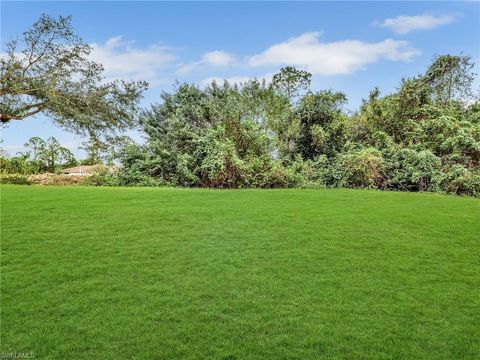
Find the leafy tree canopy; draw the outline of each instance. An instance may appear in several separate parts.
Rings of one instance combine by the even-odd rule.
[[[445,103],[455,98],[459,98],[465,100],[471,96],[471,86],[475,76],[472,70],[474,66],[470,56],[441,55],[434,58],[432,63],[429,67],[423,79],[430,87],[436,99]]]
[[[302,90],[306,90],[309,88],[311,81],[311,74],[304,70],[300,70],[295,68],[296,67],[288,66],[280,69],[279,73],[275,74],[272,79],[272,83],[276,90],[283,94],[290,100],[298,96]]]
[[[55,18],[44,14],[30,29],[23,33],[22,39],[9,42],[6,47],[6,53],[0,60],[0,120],[3,124],[28,118],[41,113],[52,119],[57,125],[77,133],[93,135],[130,127],[134,124],[138,101],[148,84],[143,82],[106,81],[103,75],[103,66],[88,59],[92,48],[74,33],[71,23],[71,18],[62,16]]]

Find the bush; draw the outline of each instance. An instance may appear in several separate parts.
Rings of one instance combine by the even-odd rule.
[[[31,185],[31,181],[30,181],[28,176],[27,175],[19,174],[3,174],[1,175],[0,176],[0,183],[3,184],[27,185]]]
[[[444,176],[442,180],[442,188],[448,193],[460,195],[466,195],[480,197],[480,173],[478,172],[476,173],[468,169],[461,165],[458,164],[451,167]]]
[[[387,173],[389,174],[388,187],[399,190],[418,191],[435,191],[439,190],[439,184],[441,181],[442,175],[440,170],[441,166],[441,160],[429,150],[422,150],[418,151],[411,148],[406,148],[397,152],[392,158],[388,164],[387,169]]]
[[[6,184],[29,185],[35,184],[36,185],[79,185],[84,183],[90,177],[86,176],[73,176],[58,174],[46,173],[44,174],[35,174],[31,175],[15,174],[2,174],[0,177],[0,183]]]
[[[142,174],[138,173],[126,172],[120,172],[117,176],[117,182],[113,181],[113,178],[111,183],[104,185],[111,186],[128,186],[149,187],[156,187],[168,185],[161,179],[160,179]]]
[[[226,188],[233,188],[240,187],[244,181],[245,177],[245,164],[239,157],[234,142],[226,137],[224,128],[220,127],[216,129],[211,129],[204,138],[197,142],[197,148],[193,156],[198,159],[200,163],[197,169],[197,175],[201,180],[202,185],[207,187]]]
[[[371,147],[366,148],[356,149],[350,150],[344,154],[340,155],[335,165],[334,176],[336,179],[336,185],[342,187],[365,188],[382,188],[384,184],[383,170],[384,166],[384,160],[380,151]]]
[[[135,186],[140,187],[155,187],[162,186],[166,185],[164,181],[158,178],[153,177],[137,172],[129,170],[130,171],[121,171],[117,173],[111,173],[107,171],[103,171],[84,178],[85,180],[84,185],[93,186],[127,186],[131,187]]]
[[[85,181],[83,183],[84,185],[95,186],[119,186],[120,184],[117,174],[113,174],[107,171],[101,171],[85,177]]]
[[[316,177],[315,168],[312,161],[307,160],[303,160],[300,155],[297,155],[294,161],[287,165],[285,170],[286,178],[286,187],[295,188],[305,188],[316,187],[317,185],[315,181]]]
[[[83,184],[88,176],[75,176],[59,174],[46,173],[44,174],[35,174],[28,177],[29,181],[33,184],[42,185],[60,185],[58,186],[67,185],[78,185]]]
[[[333,186],[334,182],[335,182],[334,177],[334,169],[333,162],[325,155],[320,155],[312,162],[312,166],[314,170],[314,180],[316,184],[316,187],[324,187]]]

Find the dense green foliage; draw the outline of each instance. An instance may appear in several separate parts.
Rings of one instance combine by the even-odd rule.
[[[372,188],[411,191],[437,191],[475,196],[480,194],[480,101],[471,95],[472,64],[468,56],[437,56],[423,75],[403,80],[395,93],[382,97],[376,88],[355,114],[347,114],[343,107],[348,100],[344,94],[330,90],[314,92],[308,90],[310,74],[289,67],[274,76],[271,84],[254,80],[238,85],[212,83],[203,89],[187,84],[179,84],[173,93],[162,93],[162,103],[154,105],[141,115],[141,123],[147,139],[147,144],[126,146],[119,156],[124,170],[115,183],[124,185],[147,184],[166,184],[179,186],[234,188],[253,187],[339,187]]]
[[[0,121],[5,123],[43,113],[65,128],[90,136],[82,147],[87,153],[84,165],[118,161],[124,167],[118,175],[98,174],[87,183],[102,185],[161,185],[226,188],[333,187],[371,188],[406,191],[427,191],[480,196],[480,100],[472,93],[473,64],[469,56],[438,55],[422,75],[402,80],[396,92],[383,96],[375,88],[354,114],[345,111],[346,95],[332,90],[310,91],[311,73],[288,66],[281,69],[269,83],[253,80],[242,84],[212,83],[205,88],[179,83],[173,92],[161,94],[162,101],[141,113],[140,126],[147,140],[145,144],[136,144],[125,137],[118,137],[116,130],[131,129],[138,118],[138,101],[146,85],[142,82],[122,83],[104,81],[102,65],[89,61],[90,46],[74,34],[69,17],[53,18],[44,14],[24,35],[21,42],[10,42],[0,64],[1,86]],[[1,173],[22,175],[56,170],[76,163],[73,154],[52,138],[47,142],[34,137],[25,145],[31,152],[10,158],[0,156]]]
[[[248,190],[168,189],[2,186],[1,351],[33,352],[36,359],[405,359],[478,359],[480,355],[480,276],[478,244],[480,205],[477,199],[436,195],[340,189],[320,190]]]

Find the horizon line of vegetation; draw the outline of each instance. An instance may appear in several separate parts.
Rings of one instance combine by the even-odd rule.
[[[465,55],[437,55],[424,73],[414,77],[401,79],[398,90],[383,97],[378,88],[373,89],[357,111],[348,114],[344,109],[347,99],[344,93],[331,90],[310,91],[311,73],[291,66],[283,67],[269,82],[254,80],[239,84],[213,82],[203,88],[187,83],[177,84],[173,91],[161,93],[161,102],[143,110],[139,108],[139,101],[148,84],[144,82],[105,81],[102,66],[89,60],[90,46],[74,33],[69,17],[54,18],[44,14],[23,36],[23,40],[10,42],[0,64],[0,120],[3,125],[42,114],[47,115],[58,126],[84,136],[89,140],[83,143],[88,158],[78,162],[70,151],[53,138],[46,140],[35,137],[25,144],[28,151],[15,157],[1,156],[2,182],[9,182],[7,174],[27,174],[57,171],[76,164],[121,163],[121,170],[114,174],[106,172],[89,177],[87,184],[123,186],[158,186],[162,185],[223,188],[339,187],[438,192],[476,196],[480,196],[480,97],[471,89],[475,77],[472,59]],[[138,129],[146,138],[145,144],[138,144],[123,134],[128,129]]]

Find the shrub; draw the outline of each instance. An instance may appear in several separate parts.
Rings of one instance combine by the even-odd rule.
[[[453,166],[447,171],[442,180],[442,189],[449,193],[460,195],[468,195],[473,196],[480,197],[480,173],[478,172],[476,173],[468,169],[461,165],[458,164]]]
[[[383,175],[384,160],[380,151],[371,147],[350,150],[344,154],[340,155],[335,166],[336,167],[334,177],[336,177],[336,185],[338,186],[360,188],[368,188],[383,187],[384,179]]]
[[[119,186],[120,184],[119,179],[117,174],[112,174],[112,173],[105,170],[104,171],[100,171],[89,176],[86,176],[84,181],[83,183],[84,185],[95,186]]]
[[[418,151],[411,148],[406,148],[397,152],[392,158],[388,164],[387,169],[389,176],[388,187],[401,190],[418,191],[434,191],[439,190],[439,185],[442,175],[440,170],[441,164],[441,160],[429,150],[422,150]]]
[[[289,164],[286,168],[286,187],[297,188],[303,188],[316,187],[316,170],[314,166],[312,161],[308,160],[303,160],[300,155],[297,155],[294,161]]]
[[[26,185],[30,185],[31,183],[28,176],[27,175],[19,174],[1,174],[0,177],[0,183],[3,184],[7,184]]]
[[[121,186],[128,186],[149,187],[155,187],[164,186],[167,184],[161,179],[160,179],[142,174],[138,173],[126,172],[124,173],[122,172],[117,175],[118,179],[118,183],[111,181],[113,182],[107,185],[112,186],[118,185]]]
[[[59,174],[46,173],[44,174],[38,174],[30,175],[28,179],[32,184],[43,185],[78,185],[83,184],[88,177],[86,176],[74,176]]]
[[[206,136],[197,142],[197,148],[194,155],[200,163],[197,169],[197,174],[203,185],[207,187],[225,188],[233,188],[240,187],[243,181],[245,174],[244,162],[239,157],[235,145],[232,140],[226,137],[224,128],[220,127],[219,128],[210,130]]]
[[[313,180],[317,187],[323,187],[332,186],[334,183],[334,169],[332,161],[328,159],[327,155],[320,155],[312,161],[312,165],[314,172],[314,176]]]

